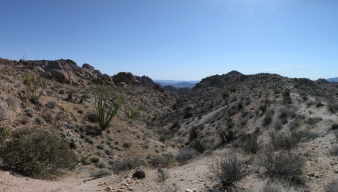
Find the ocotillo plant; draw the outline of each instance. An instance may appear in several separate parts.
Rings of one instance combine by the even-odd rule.
[[[99,125],[102,130],[105,130],[109,125],[112,119],[117,113],[120,105],[116,102],[114,101],[112,89],[108,87],[99,86],[101,87],[95,87],[95,93],[94,91],[95,97],[95,104],[97,117]]]

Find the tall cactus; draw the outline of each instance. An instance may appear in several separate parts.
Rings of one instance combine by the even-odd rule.
[[[113,98],[112,91],[111,89],[106,87],[101,86],[96,88],[94,93],[95,95],[95,102],[96,112],[98,120],[99,125],[102,130],[105,130],[109,125],[112,119],[117,113],[120,106]]]

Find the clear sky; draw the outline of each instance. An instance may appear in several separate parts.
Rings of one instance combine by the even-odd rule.
[[[246,73],[272,72],[292,77],[306,77],[314,79],[322,77],[333,77],[338,76],[338,0],[333,0],[0,0],[0,57],[15,59],[47,59],[70,58],[79,64],[88,63],[108,74],[114,74],[121,71],[126,71],[141,75],[147,75],[155,79],[190,80],[197,80],[213,74],[221,74],[234,70]]]

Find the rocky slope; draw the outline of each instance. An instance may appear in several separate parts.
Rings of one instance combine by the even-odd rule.
[[[15,129],[30,127],[40,127],[57,130],[70,144],[78,154],[81,160],[85,162],[92,158],[98,158],[101,167],[110,167],[109,163],[115,160],[133,157],[138,157],[142,158],[167,152],[169,148],[158,141],[158,137],[146,126],[157,116],[168,113],[175,102],[175,98],[161,88],[148,77],[138,77],[128,73],[122,73],[112,76],[105,75],[87,63],[80,67],[74,62],[70,60],[42,61],[15,61],[0,59],[0,126]],[[121,100],[121,107],[111,126],[100,135],[95,117],[94,98],[92,90],[96,85],[105,85],[112,88],[113,95]],[[43,86],[34,85],[30,87],[26,86],[24,82],[28,74],[36,76],[43,82]],[[40,96],[38,100],[31,100],[31,95],[37,91]]]
[[[270,74],[244,75],[234,71],[227,74],[212,76],[204,79],[198,84],[193,89],[189,94],[181,95],[174,107],[175,111],[165,116],[162,120],[162,125],[166,126],[168,130],[171,130],[172,136],[181,143],[190,145],[198,140],[202,148],[209,149],[214,149],[227,143],[227,135],[233,134],[229,140],[235,140],[248,134],[255,133],[263,134],[267,130],[277,127],[280,129],[291,129],[298,124],[297,129],[305,129],[310,126],[314,127],[318,124],[324,123],[324,121],[313,121],[318,118],[326,119],[326,116],[335,116],[337,112],[338,90],[337,84],[329,83],[324,80],[320,80],[315,82],[307,79],[290,79],[278,75]],[[320,112],[324,114],[316,114]]]
[[[72,60],[40,61],[16,61],[0,59],[0,128],[6,127],[13,131],[22,128],[40,128],[57,131],[76,153],[79,158],[77,169],[56,181],[42,181],[19,177],[0,170],[0,191],[19,191],[25,187],[26,191],[154,191],[194,191],[189,189],[206,192],[217,184],[210,168],[219,157],[228,154],[235,154],[245,162],[246,176],[236,185],[243,190],[260,191],[269,178],[260,162],[266,147],[273,144],[273,136],[278,137],[291,136],[290,144],[283,143],[280,147],[287,147],[286,153],[294,153],[305,159],[303,185],[295,190],[300,191],[324,191],[326,185],[338,177],[337,156],[331,154],[337,144],[338,110],[338,84],[328,82],[324,80],[313,81],[306,79],[292,79],[273,74],[244,75],[235,71],[222,75],[216,75],[204,79],[192,89],[162,88],[147,77],[138,77],[128,73],[121,73],[111,76],[102,73],[87,63],[80,67]],[[104,85],[112,89],[113,98],[120,101],[121,106],[110,127],[102,132],[99,128],[95,116],[94,87]],[[132,172],[115,173],[116,165],[126,166],[124,170],[141,166],[147,177],[139,181],[132,177]],[[257,148],[250,147],[250,138],[257,138]],[[33,86],[26,82],[33,77],[39,77]],[[166,181],[159,181],[163,176],[163,166],[168,174]]]

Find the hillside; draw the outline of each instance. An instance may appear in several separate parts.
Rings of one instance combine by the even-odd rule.
[[[338,85],[324,80],[313,81],[306,79],[289,78],[274,74],[243,75],[235,70],[227,74],[207,77],[190,89],[162,88],[147,77],[139,77],[129,73],[121,73],[111,76],[102,73],[87,63],[80,67],[72,60],[41,61],[13,60],[0,59],[0,127],[2,140],[0,154],[1,161],[0,182],[0,191],[12,192],[25,191],[39,192],[66,191],[108,191],[169,192],[180,191],[217,192],[226,190],[260,191],[271,182],[280,188],[291,187],[295,191],[326,191],[326,186],[337,178],[338,168],[337,160],[338,94]],[[64,170],[53,178],[35,177],[26,173],[32,165],[25,164],[24,171],[10,162],[24,163],[19,161],[21,154],[11,149],[19,149],[23,153],[36,151],[53,156],[45,147],[54,145],[47,142],[41,144],[40,140],[48,137],[49,132],[55,133],[63,142],[76,156],[75,166],[71,169]],[[119,109],[107,128],[100,128],[96,111],[98,88],[103,86],[110,94],[110,100],[118,101]],[[231,179],[237,179],[227,186],[215,177],[213,166],[217,165],[217,160],[223,157],[237,156],[232,162],[241,161],[245,174],[236,176],[230,175]],[[137,173],[141,175],[145,172],[145,178],[139,180],[133,176]],[[42,130],[43,135],[36,139],[30,140]],[[33,147],[25,145],[17,147],[22,142],[29,142]],[[30,154],[28,160],[34,159]],[[15,159],[7,158],[8,154]],[[20,137],[26,134],[30,137]],[[33,148],[39,145],[41,149]],[[272,163],[272,168],[266,164]],[[67,156],[67,152],[60,156]]]
[[[126,158],[139,158],[143,159],[164,153],[172,149],[159,142],[157,136],[147,126],[156,116],[168,113],[176,99],[147,77],[138,77],[128,73],[122,73],[112,76],[105,75],[86,63],[81,68],[74,62],[70,60],[42,61],[15,61],[0,59],[0,88],[1,92],[0,103],[0,126],[12,131],[31,128],[38,129],[49,129],[54,130],[72,146],[82,164],[95,167],[112,168],[113,162],[117,162]],[[101,132],[95,117],[94,88],[99,85],[104,85],[111,88],[113,97],[120,99],[122,104],[110,127]],[[28,77],[36,77],[40,80],[29,86],[24,85]],[[39,94],[33,100],[33,94]],[[42,81],[43,85],[35,83]]]

